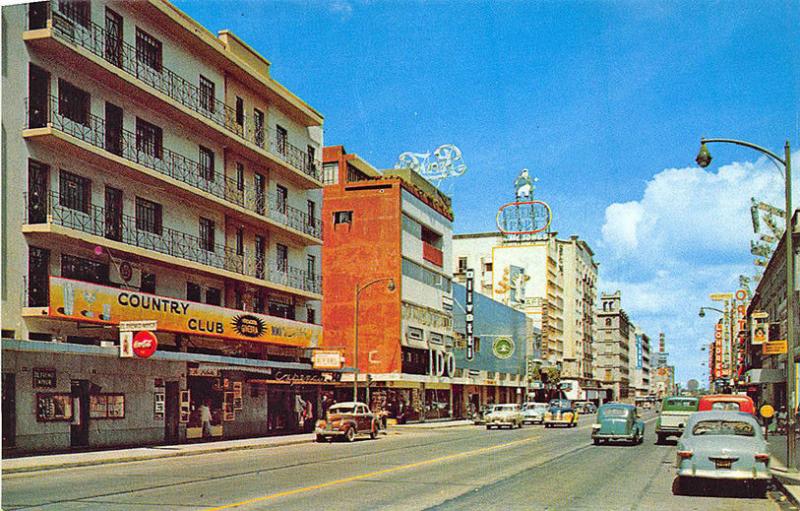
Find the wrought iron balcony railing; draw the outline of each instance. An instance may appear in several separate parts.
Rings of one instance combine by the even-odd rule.
[[[315,179],[319,179],[320,162],[306,151],[291,144],[277,131],[255,122],[240,111],[238,117],[236,110],[163,65],[154,66],[147,62],[142,52],[137,52],[136,47],[120,39],[118,35],[107,31],[99,25],[85,18],[81,18],[76,9],[69,8],[70,2],[49,2],[45,13],[40,3],[38,7],[31,7],[28,13],[29,29],[42,28],[40,19],[47,15],[52,22],[53,34],[61,40],[71,45],[81,47],[162,93],[192,111],[211,121],[231,134],[270,152],[279,159]],[[33,11],[40,13],[34,17]]]
[[[24,193],[26,224],[43,223],[47,222],[148,250],[266,281],[319,294],[322,282],[318,276],[308,276],[301,270],[287,266],[266,270],[264,258],[248,254],[237,254],[235,250],[199,237],[161,226],[149,230],[138,224],[135,217],[110,211],[105,208],[90,204],[85,204],[83,210],[75,209],[66,205],[72,199],[51,190],[46,196]]]
[[[82,141],[128,160],[142,165],[228,202],[265,216],[267,207],[271,210],[269,217],[276,222],[305,233],[318,239],[322,239],[322,225],[320,220],[310,218],[302,211],[281,204],[276,195],[268,196],[267,192],[259,192],[254,187],[241,184],[220,172],[214,171],[212,180],[200,163],[164,147],[163,144],[149,144],[137,139],[137,134],[121,128],[113,129],[101,118],[90,113],[83,115],[83,119],[76,121],[61,113],[58,97],[50,96],[49,102],[32,107],[35,102],[25,99],[26,128],[37,128],[49,125]]]

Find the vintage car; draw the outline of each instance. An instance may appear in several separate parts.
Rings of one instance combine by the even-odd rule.
[[[335,438],[341,438],[349,442],[353,442],[357,435],[367,435],[373,439],[377,438],[379,426],[376,418],[364,403],[358,402],[342,402],[332,405],[328,410],[325,418],[317,421],[315,429],[317,442],[330,441]]]
[[[516,427],[521,428],[523,423],[523,416],[519,404],[498,404],[494,405],[490,413],[486,415],[486,429],[506,427],[512,428]]]
[[[578,402],[574,403],[574,406],[577,411],[582,414],[592,414],[597,411],[597,407],[592,403],[587,401]]]
[[[676,466],[678,479],[677,489],[678,493],[686,493],[691,483],[700,480],[730,480],[749,481],[756,496],[763,496],[770,478],[768,446],[758,423],[752,415],[736,411],[707,411],[693,414],[688,420],[684,431],[677,444]]]
[[[721,410],[729,410],[745,412],[756,416],[756,412],[755,405],[752,399],[748,395],[725,394],[717,394],[713,395],[706,395],[701,397],[698,406],[698,411]]]
[[[663,400],[660,414],[657,420],[655,428],[657,436],[657,443],[661,444],[665,439],[671,436],[679,437],[683,433],[684,426],[689,417],[698,410],[698,398],[694,397],[676,397],[667,397]]]
[[[548,407],[548,403],[528,402],[522,406],[523,422],[525,424],[542,423],[544,419],[544,415]]]
[[[635,444],[639,444],[643,442],[645,427],[644,423],[640,418],[636,407],[630,404],[614,403],[607,403],[600,406],[597,413],[597,423],[593,424],[591,434],[594,444],[598,445],[603,441],[608,442],[622,440]]]
[[[547,429],[559,425],[569,427],[576,427],[578,422],[578,412],[574,409],[570,400],[564,399],[552,399],[548,405],[549,407],[544,416],[544,424]]]
[[[494,405],[482,405],[480,409],[475,412],[474,413],[472,418],[475,425],[481,425],[485,424],[486,420],[486,416],[490,413]]]

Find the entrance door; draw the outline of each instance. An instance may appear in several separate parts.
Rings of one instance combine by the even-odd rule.
[[[89,386],[90,384],[88,380],[71,380],[71,391],[73,406],[73,417],[70,430],[71,446],[76,447],[84,447],[89,445]]]
[[[122,145],[123,135],[123,110],[118,106],[106,101],[105,108],[105,146],[106,150],[118,155],[122,155],[123,143]]]
[[[15,387],[15,375],[12,373],[2,373],[2,447],[4,450],[15,446],[16,420]]]
[[[166,382],[165,393],[165,442],[174,443],[178,441],[179,411],[179,383],[175,381],[173,382]]]
[[[37,66],[30,64],[29,69],[28,111],[28,128],[35,128],[45,127],[48,121],[48,103],[50,74]]]
[[[122,203],[123,191],[112,187],[106,186],[105,191],[105,237],[110,240],[122,241]]]

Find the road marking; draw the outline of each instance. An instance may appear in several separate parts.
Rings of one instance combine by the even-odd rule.
[[[496,450],[532,441],[542,437],[538,435],[523,439],[501,444],[463,452],[390,468],[380,470],[323,483],[294,489],[262,496],[238,502],[207,509],[206,511],[217,511],[236,508],[242,506],[255,503],[317,490],[390,473],[433,464]]]

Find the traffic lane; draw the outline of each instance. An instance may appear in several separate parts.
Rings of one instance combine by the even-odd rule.
[[[741,498],[741,492],[728,493],[718,487],[711,496],[679,496],[673,494],[675,446],[655,444],[655,436],[651,429],[642,445],[607,444],[583,448],[521,472],[515,476],[481,488],[432,508],[438,511],[465,509],[523,509],[618,510],[656,511],[669,510],[736,511],[776,511],[782,508],[774,500],[775,494],[766,499]]]
[[[353,443],[309,444],[222,453],[50,471],[45,476],[41,473],[12,474],[3,477],[3,503],[5,509],[91,509],[128,509],[132,506],[157,506],[163,509],[202,509],[248,496],[263,495],[265,491],[286,491],[308,482],[319,483],[336,476],[350,476],[362,473],[363,465],[373,468],[416,462],[438,452],[449,454],[461,452],[469,448],[489,447],[510,440],[504,434],[492,435],[476,434],[475,426],[380,436],[377,441],[359,440]],[[512,433],[523,437],[531,432],[526,428]]]

